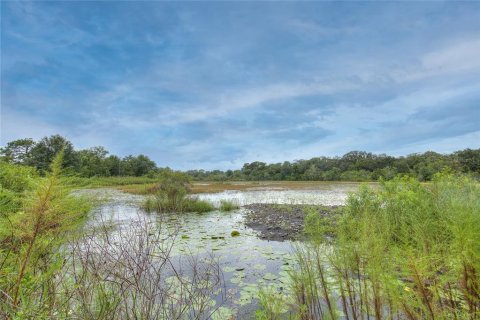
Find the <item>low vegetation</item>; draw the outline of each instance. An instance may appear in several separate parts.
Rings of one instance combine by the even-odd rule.
[[[159,177],[159,182],[153,186],[150,190],[154,195],[146,198],[143,204],[143,208],[148,212],[156,211],[157,212],[175,212],[179,213],[184,212],[193,212],[202,213],[215,210],[215,208],[210,202],[191,197],[188,194],[191,188],[191,178],[184,173],[172,171],[163,171]]]
[[[300,319],[480,319],[480,185],[477,179],[480,167],[478,150],[465,150],[449,155],[429,153],[401,158],[394,158],[363,153],[350,153],[341,158],[321,158],[278,165],[248,164],[236,173],[225,173],[227,178],[256,179],[297,179],[328,180],[325,175],[351,179],[361,173],[361,180],[382,178],[381,187],[373,189],[366,186],[349,196],[345,207],[325,209],[308,206],[268,205],[277,213],[261,226],[272,227],[280,212],[291,219],[294,227],[304,231],[307,241],[297,246],[295,263],[290,274],[292,296],[287,297],[276,290],[262,289],[258,295],[260,307],[256,314],[259,319],[282,319],[287,310],[292,317]],[[211,203],[192,196],[192,176],[202,179],[198,172],[182,173],[153,166],[143,157],[127,157],[121,166],[130,168],[126,177],[117,176],[89,158],[89,152],[78,152],[62,138],[55,136],[36,143],[28,139],[12,142],[2,150],[3,158],[0,162],[0,319],[153,319],[209,318],[219,306],[212,299],[222,300],[225,287],[218,263],[213,257],[173,256],[175,240],[189,239],[187,234],[177,238],[175,230],[163,230],[162,218],[149,216],[130,221],[128,227],[113,226],[100,222],[85,227],[88,215],[95,201],[72,195],[72,188],[110,186],[135,189],[153,195],[146,198],[142,208],[151,212],[208,212],[216,209]],[[240,231],[229,229],[223,236],[209,235],[216,240],[239,236]],[[229,211],[239,208],[234,202],[222,201],[218,210]],[[101,149],[92,150],[106,163],[109,158]],[[97,165],[102,168],[100,172],[88,170]],[[247,232],[243,232],[237,242],[247,237]],[[290,168],[292,172],[277,173]],[[432,180],[427,185],[419,181]]]
[[[89,220],[89,226],[85,228],[86,217],[96,201],[72,195],[70,187],[71,179],[61,176],[61,166],[64,154],[62,150],[53,160],[50,170],[43,177],[30,167],[0,162],[0,319],[206,319],[217,311],[213,297],[221,302],[225,298],[222,273],[215,259],[207,257],[201,259],[185,254],[181,257],[172,257],[172,249],[177,238],[176,230],[166,230],[161,220],[150,221],[140,217],[132,221],[125,227],[114,227],[103,221]]]
[[[219,206],[220,211],[228,212],[231,211],[235,210],[239,208],[239,205],[233,201],[225,200],[221,200],[220,203],[220,208]]]
[[[15,315],[21,318],[47,318],[52,316],[58,302],[58,277],[64,277],[62,270],[65,257],[58,249],[78,230],[91,207],[83,198],[72,197],[61,181],[60,170],[64,154],[62,150],[54,159],[51,166],[51,171],[45,178],[41,178],[28,168],[1,163],[0,186],[1,201],[0,230],[0,317],[11,318]]]
[[[480,314],[480,185],[470,178],[444,174],[438,174],[431,185],[423,185],[411,178],[398,178],[384,183],[380,191],[364,188],[349,197],[344,215],[339,218],[335,233],[331,236],[332,229],[317,215],[312,214],[307,220],[305,229],[311,240],[308,246],[297,249],[298,268],[291,274],[300,319],[336,319],[342,317],[349,319],[361,319],[372,317],[379,319],[477,319]]]

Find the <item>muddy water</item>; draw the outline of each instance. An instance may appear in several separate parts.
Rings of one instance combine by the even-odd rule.
[[[259,239],[256,232],[244,225],[245,209],[241,208],[227,213],[218,211],[202,214],[190,214],[174,215],[162,220],[179,230],[173,253],[179,256],[187,253],[199,256],[214,254],[222,269],[229,298],[223,305],[223,311],[229,314],[234,314],[239,318],[248,318],[256,308],[258,292],[262,287],[289,294],[288,272],[294,264],[293,253],[295,244],[289,241],[279,242]],[[217,206],[222,199],[233,201],[241,205],[256,203],[309,204],[339,205],[343,204],[349,192],[356,190],[359,185],[347,184],[332,184],[321,190],[272,190],[228,191],[220,193],[198,195],[202,199],[209,200]],[[145,197],[127,194],[111,189],[97,189],[95,190],[83,190],[79,193],[92,193],[106,200],[92,214],[91,223],[105,222],[127,226],[136,219],[144,217],[153,218],[138,207]],[[231,235],[232,231],[237,231],[241,234],[235,237]]]

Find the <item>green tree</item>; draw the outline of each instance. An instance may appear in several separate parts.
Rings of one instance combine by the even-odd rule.
[[[77,152],[77,157],[79,165],[79,174],[84,177],[101,176],[110,176],[109,169],[106,162],[106,156],[109,152],[105,148],[100,146],[101,147],[95,147],[85,150],[81,150]]]
[[[459,163],[463,172],[471,172],[480,173],[480,149],[473,150],[471,149],[465,149],[465,150],[454,152],[454,156]]]
[[[114,155],[111,155],[106,158],[105,157],[104,163],[109,176],[119,176],[120,174],[121,164],[121,160],[118,156]]]
[[[41,172],[44,173],[48,170],[56,154],[58,154],[63,149],[64,151],[62,168],[76,169],[77,160],[72,143],[65,138],[59,135],[53,135],[49,137],[45,137],[35,144],[33,148],[31,149],[30,154],[26,163],[35,167]]]
[[[32,138],[27,138],[25,139],[20,139],[9,142],[7,144],[5,147],[0,149],[0,153],[4,158],[8,162],[12,162],[20,164],[24,164],[29,159],[31,151],[35,144]]]
[[[128,176],[141,176],[146,174],[157,169],[155,162],[154,162],[145,155],[140,155],[136,156],[130,155],[122,159],[120,166],[120,174]]]

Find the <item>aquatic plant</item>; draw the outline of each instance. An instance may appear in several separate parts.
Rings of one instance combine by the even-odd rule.
[[[205,200],[201,200],[197,198],[186,198],[183,200],[182,207],[182,211],[185,212],[191,212],[202,213],[209,212],[215,210],[215,208],[212,203],[209,202]]]
[[[210,202],[193,197],[189,197],[188,193],[190,190],[190,177],[184,173],[166,170],[160,175],[160,181],[149,192],[155,192],[154,196],[147,197],[143,204],[143,208],[148,212],[193,212],[202,213],[212,211],[215,209],[213,205]]]
[[[261,288],[258,292],[259,308],[255,314],[255,320],[273,320],[288,319],[285,315],[291,307],[291,303],[287,301],[287,297],[280,292],[274,287],[270,286],[266,286]]]
[[[178,230],[171,230],[158,218],[155,222],[139,216],[127,225],[110,230],[104,222],[98,227],[86,233],[71,243],[73,250],[70,263],[66,265],[66,272],[72,274],[70,286],[65,282],[64,292],[68,297],[69,317],[83,319],[89,318],[102,319],[206,319],[212,317],[222,305],[222,302],[226,299],[222,272],[216,259],[212,256],[201,257],[193,255],[174,256],[173,252],[178,236]],[[115,238],[114,242],[109,239]]]
[[[226,212],[235,210],[239,208],[239,205],[232,201],[226,200],[221,200],[220,203],[220,208],[219,206],[220,211],[222,211]]]
[[[371,316],[376,318],[439,319],[474,319],[480,315],[480,185],[470,178],[443,173],[436,175],[432,184],[424,185],[411,178],[397,178],[384,183],[381,190],[375,191],[365,187],[349,197],[344,215],[340,218],[333,237],[327,237],[326,230],[333,230],[322,222],[322,218],[311,213],[307,219],[306,231],[310,236],[310,246],[304,250],[297,250],[298,266],[292,276],[298,304],[303,307],[298,311],[301,316],[311,319],[338,318],[340,313],[334,307],[338,301],[341,306],[341,313],[348,319],[360,319]]]

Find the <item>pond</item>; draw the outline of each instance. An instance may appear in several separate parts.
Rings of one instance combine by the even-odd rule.
[[[245,318],[252,315],[257,306],[258,290],[268,287],[288,295],[289,287],[289,278],[288,273],[294,265],[293,250],[298,243],[287,241],[279,242],[259,239],[257,232],[244,225],[244,217],[247,209],[241,208],[228,212],[215,211],[203,214],[186,214],[163,217],[162,222],[176,229],[177,234],[172,255],[181,256],[187,254],[201,257],[213,254],[222,270],[228,299],[222,303],[222,310],[239,318]],[[343,205],[348,194],[358,188],[358,184],[331,183],[314,190],[264,190],[226,191],[218,193],[196,195],[200,198],[211,201],[215,206],[222,200],[234,201],[241,206],[254,203]],[[97,189],[93,190],[83,190],[78,193],[92,193],[106,200],[92,213],[91,225],[100,221],[127,226],[137,219],[144,217],[157,219],[158,215],[147,214],[140,209],[140,205],[145,197],[123,193],[112,189]],[[239,231],[239,236],[232,236],[232,231]],[[221,303],[218,296],[217,303]]]

